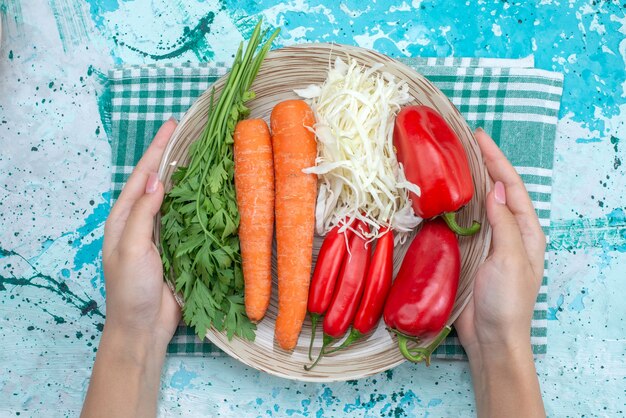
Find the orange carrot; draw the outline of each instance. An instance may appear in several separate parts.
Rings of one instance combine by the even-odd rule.
[[[240,215],[239,233],[245,289],[245,308],[249,319],[254,322],[260,321],[264,316],[270,301],[272,279],[271,274],[271,263],[274,214],[274,180],[272,146],[268,126],[263,119],[251,119],[241,121],[236,125],[234,136],[235,183],[237,202]]]
[[[275,327],[275,337],[280,347],[286,350],[292,350],[296,345],[306,313],[309,283],[311,271],[317,185],[317,177],[312,174],[304,174],[301,170],[315,165],[316,151],[315,135],[307,127],[312,127],[314,123],[313,112],[305,102],[300,100],[288,100],[280,103],[274,107],[270,119],[274,157],[276,200],[276,225],[278,284],[278,314]]]

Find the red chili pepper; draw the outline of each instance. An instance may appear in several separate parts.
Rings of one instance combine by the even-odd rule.
[[[467,204],[473,196],[474,191],[471,173],[466,153],[458,137],[441,115],[430,107],[421,105],[404,107],[396,117],[393,141],[397,151],[398,160],[403,166],[407,180],[419,186],[421,190],[421,196],[411,195],[413,209],[418,216],[428,219],[441,215],[452,230],[460,235],[472,235],[480,229],[480,223],[474,222],[468,229],[458,225],[455,218],[455,212]]]
[[[445,338],[452,328],[446,325],[454,304],[460,275],[460,254],[457,236],[440,219],[425,223],[410,245],[391,289],[384,308],[384,319],[389,328],[397,334],[399,347],[404,357],[413,362],[425,360],[428,365],[430,361],[430,356],[435,349]],[[429,347],[409,349],[406,342],[424,340],[432,337],[436,337]]]
[[[325,237],[318,255],[309,291],[308,304],[307,308],[310,314],[312,325],[312,329],[311,340],[309,348],[309,358],[311,359],[311,350],[319,317],[325,313],[332,299],[335,284],[347,251],[347,242],[353,234],[353,231],[348,228],[345,232],[338,232],[343,225],[340,224],[332,228]]]
[[[371,254],[371,247],[367,244],[366,240],[355,233],[351,238],[349,244],[349,255],[345,257],[331,303],[324,317],[323,324],[324,333],[322,349],[316,361],[309,367],[305,366],[306,371],[312,369],[319,361],[325,353],[325,348],[333,341],[343,336],[354,318],[365,284],[365,279],[369,266]],[[365,234],[369,233],[369,226],[357,220],[354,225],[355,230],[360,230]]]
[[[382,237],[378,239],[376,248],[365,281],[365,289],[354,320],[351,331],[347,339],[338,347],[326,352],[327,354],[333,352],[346,348],[354,342],[374,329],[378,323],[382,315],[384,304],[392,284],[393,268],[393,258],[394,240],[392,231],[387,229],[381,230]]]

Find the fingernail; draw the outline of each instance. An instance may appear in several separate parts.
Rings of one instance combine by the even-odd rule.
[[[505,188],[503,183],[499,181],[497,181],[494,186],[494,197],[496,202],[503,205],[506,204],[506,193]]]
[[[168,121],[172,121],[173,122],[178,123],[178,121],[174,116],[170,116],[170,119],[169,117]]]
[[[482,127],[477,127],[479,128],[476,128],[475,132],[478,133],[483,133],[485,132]]]
[[[156,192],[159,182],[158,174],[156,173],[151,173],[148,178],[145,189],[145,192],[149,194]]]

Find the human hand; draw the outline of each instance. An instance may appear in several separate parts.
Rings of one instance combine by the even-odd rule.
[[[472,297],[454,324],[461,342],[469,357],[479,416],[515,416],[536,417],[545,416],[530,343],[530,330],[534,307],[543,276],[546,240],[528,193],[519,175],[495,143],[481,128],[475,134],[489,173],[495,184],[486,199],[487,216],[492,228],[492,246],[488,257],[476,274]]]
[[[106,311],[105,332],[113,330],[136,339],[142,338],[149,344],[154,344],[164,350],[173,335],[181,316],[180,309],[171,292],[163,280],[163,271],[159,253],[152,240],[152,234],[154,217],[158,212],[164,196],[164,188],[157,175],[158,167],[166,145],[176,126],[176,122],[172,119],[162,125],[151,144],[133,171],[110,213],[105,225],[103,252],[103,260],[106,290]]]
[[[87,418],[106,417],[155,417],[161,372],[167,346],[181,318],[181,313],[172,293],[164,282],[161,260],[157,249],[152,240],[153,218],[158,212],[164,196],[164,188],[157,176],[158,167],[165,148],[176,126],[176,122],[172,118],[160,128],[151,144],[133,171],[105,223],[103,254],[106,294],[106,319],[81,417]]]
[[[475,134],[489,173],[495,183],[493,189],[486,197],[487,215],[493,231],[491,251],[487,259],[480,267],[475,278],[473,295],[465,309],[454,324],[465,351],[476,353],[487,352],[491,354],[504,350],[530,346],[530,329],[534,305],[542,280],[544,267],[545,237],[523,182],[513,167],[495,143],[481,128]]]

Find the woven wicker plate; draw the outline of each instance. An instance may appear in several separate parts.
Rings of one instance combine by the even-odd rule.
[[[459,222],[468,226],[471,220],[478,220],[483,226],[480,232],[471,238],[460,238],[462,269],[458,293],[449,323],[455,320],[470,298],[474,274],[487,255],[490,238],[490,232],[483,203],[489,187],[488,179],[478,147],[466,122],[444,94],[414,70],[382,54],[359,48],[333,44],[305,44],[272,51],[268,54],[252,88],[257,97],[248,104],[251,110],[250,117],[263,118],[269,123],[269,115],[273,106],[283,100],[297,98],[292,90],[324,81],[330,64],[337,55],[346,60],[350,56],[365,66],[380,62],[385,64],[384,70],[408,82],[415,104],[420,103],[431,106],[439,111],[459,136],[468,155],[475,187],[475,197],[460,213]],[[274,286],[270,306],[265,318],[258,325],[255,342],[250,342],[235,338],[229,342],[225,335],[212,329],[208,330],[207,338],[231,356],[254,368],[278,376],[297,380],[322,382],[355,379],[382,372],[404,362],[395,342],[386,329],[382,321],[374,333],[346,350],[327,356],[311,371],[304,371],[303,366],[309,363],[307,354],[311,328],[307,318],[296,348],[291,352],[286,352],[275,345],[273,337],[277,308],[277,290],[274,258]],[[191,143],[199,137],[205,125],[211,91],[207,91],[191,107],[180,122],[169,143],[161,163],[159,174],[168,191],[171,187],[171,176],[177,164],[187,164],[187,150]],[[394,275],[398,270],[407,248],[407,244],[394,252]],[[225,76],[215,83],[216,93],[221,91],[225,81]],[[321,237],[316,237],[314,248],[314,260],[322,241]],[[155,238],[159,236],[160,222],[158,217],[155,223]],[[321,346],[321,335],[315,343],[316,353]],[[178,294],[176,299],[182,304],[182,300]]]

